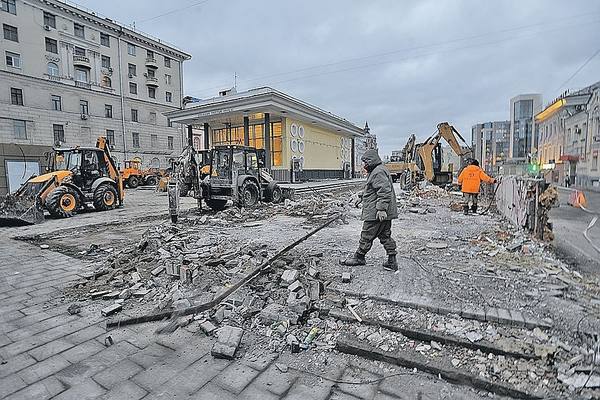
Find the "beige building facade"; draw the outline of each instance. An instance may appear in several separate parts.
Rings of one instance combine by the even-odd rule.
[[[54,146],[94,146],[97,136],[104,136],[108,138],[118,163],[128,159],[140,159],[144,166],[167,167],[170,159],[180,153],[183,142],[183,129],[170,123],[164,113],[182,108],[183,76],[183,62],[190,59],[190,55],[160,40],[126,27],[93,12],[55,0],[3,0],[0,12],[2,31],[0,73],[0,193],[12,191],[31,174],[42,172],[45,160],[44,154]]]
[[[210,148],[217,145],[233,144],[250,146],[267,150],[267,168],[278,181],[289,181],[323,179],[341,179],[359,175],[361,167],[357,162],[357,150],[365,137],[365,130],[338,116],[269,87],[264,87],[241,92],[229,91],[218,97],[201,101],[186,109],[170,112],[165,115],[173,122],[193,126],[193,132],[203,131],[193,138],[197,147],[202,139],[202,148]]]

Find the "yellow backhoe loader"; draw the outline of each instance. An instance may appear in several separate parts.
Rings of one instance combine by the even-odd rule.
[[[57,218],[71,217],[79,211],[86,209],[93,209],[99,211],[110,210],[122,204],[124,196],[123,182],[115,163],[110,154],[107,142],[105,137],[99,137],[95,147],[55,148],[48,156],[48,162],[47,173],[29,178],[15,193],[7,195],[4,199],[0,199],[0,226],[35,224],[44,220],[44,211],[48,211],[51,216]]]

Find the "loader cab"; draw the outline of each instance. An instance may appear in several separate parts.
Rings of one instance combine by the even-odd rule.
[[[73,175],[73,179],[76,185],[83,188],[91,188],[92,184],[97,178],[109,176],[108,167],[105,161],[104,152],[97,148],[71,148],[67,149],[54,149],[50,156],[49,170],[54,171],[70,171]]]

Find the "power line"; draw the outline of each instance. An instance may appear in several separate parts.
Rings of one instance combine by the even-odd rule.
[[[137,21],[139,23],[147,22],[150,21],[155,20],[164,16],[179,12],[184,10],[198,6],[206,3],[211,0],[203,0],[189,5],[185,7],[180,8],[171,10],[153,17]]]
[[[380,65],[422,57],[478,47],[491,45],[525,37],[528,37],[567,28],[573,26],[571,24],[555,28],[543,30],[525,35],[519,35],[507,37],[497,40],[447,49],[441,49],[436,51],[417,54],[399,59],[383,61],[327,71],[323,71],[308,75],[286,79],[270,83],[271,84],[277,84],[324,75],[364,68],[372,66]],[[398,50],[361,57],[294,70],[287,72],[282,72],[249,79],[237,80],[245,83],[283,75],[288,75],[309,70],[337,65],[349,62],[375,58],[376,57],[398,53],[402,51],[413,50],[417,50],[443,46],[457,42],[475,39],[496,34],[500,32],[508,32],[541,25],[548,25],[549,23],[539,23],[521,27],[508,29],[501,31],[495,31],[463,38],[459,38],[437,43],[420,46],[416,46],[402,50]],[[191,93],[195,95],[207,92],[212,89],[222,88],[227,84],[204,89]],[[597,19],[583,24],[579,23],[578,26],[598,23],[600,20]],[[555,21],[556,22],[575,18],[575,16]],[[582,14],[586,16],[600,14]]]
[[[592,54],[571,76],[556,89],[555,88],[555,92],[557,92],[562,88],[568,84],[581,70],[599,54],[600,54],[600,48]]]

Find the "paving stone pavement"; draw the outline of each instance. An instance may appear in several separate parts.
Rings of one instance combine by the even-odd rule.
[[[274,365],[279,355],[269,354],[230,361],[214,359],[210,352],[214,339],[197,334],[194,328],[180,329],[170,335],[154,335],[156,324],[143,324],[106,332],[104,319],[99,312],[82,311],[81,315],[69,315],[66,310],[69,303],[61,302],[62,290],[70,281],[78,279],[83,267],[82,261],[32,244],[3,237],[0,244],[0,399],[140,399],[268,399],[388,399],[416,399],[417,391],[406,389],[416,384],[404,381],[395,386],[387,379],[367,385],[338,384],[294,368],[291,362],[289,372],[283,373]],[[382,376],[345,362],[340,362],[330,367],[327,374],[328,379],[371,380]],[[432,381],[460,396],[444,398],[481,398],[467,389],[454,387],[430,377],[420,382],[419,391],[430,390],[431,398],[441,398]],[[107,333],[112,337],[114,345],[104,346]]]

